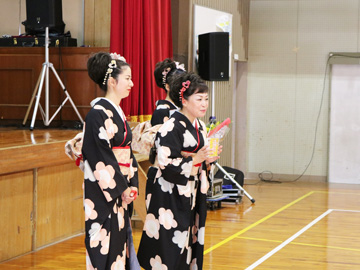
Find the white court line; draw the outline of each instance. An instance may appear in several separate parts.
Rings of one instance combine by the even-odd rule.
[[[289,238],[274,249],[265,255],[257,261],[245,269],[246,270],[251,270],[253,269],[262,263],[267,259],[273,255],[284,247],[299,236],[318,222],[333,211],[335,210],[333,209],[329,209],[302,229]]]
[[[349,212],[360,213],[360,210],[353,210],[339,209],[331,209],[334,211],[345,212]]]

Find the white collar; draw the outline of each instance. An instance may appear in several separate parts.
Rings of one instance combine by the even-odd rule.
[[[91,101],[90,105],[91,105],[93,108],[95,104],[102,99],[103,99],[109,102],[115,109],[124,122],[126,122],[125,114],[124,113],[120,106],[115,104],[114,102],[107,98],[103,97],[98,97]]]

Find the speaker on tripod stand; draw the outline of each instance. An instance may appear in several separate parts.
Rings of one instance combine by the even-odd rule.
[[[61,0],[27,0],[27,14],[31,16],[31,18],[27,18],[26,24],[29,29],[36,32],[44,29],[45,33],[45,61],[42,65],[42,69],[38,79],[30,102],[24,119],[23,124],[25,126],[30,110],[35,99],[33,115],[30,126],[30,130],[33,130],[38,108],[40,107],[41,114],[45,126],[49,126],[52,121],[64,106],[67,101],[69,101],[81,122],[83,125],[83,120],[68,92],[61,80],[53,65],[49,60],[49,29],[51,28],[56,31],[59,30],[63,32],[65,24],[62,22],[62,9]],[[50,119],[49,108],[49,70],[51,70],[55,76],[58,82],[63,90],[66,97]],[[40,100],[41,94],[44,84],[45,81],[45,110],[41,107]],[[54,14],[60,14],[61,16],[54,16]],[[57,18],[55,22],[54,18]]]

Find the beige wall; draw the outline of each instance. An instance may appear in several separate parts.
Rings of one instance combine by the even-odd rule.
[[[325,180],[328,174],[329,91],[329,68],[325,74],[327,61],[330,52],[359,52],[360,47],[359,12],[360,0],[322,0],[316,1],[252,0],[250,11],[248,86],[248,148],[247,152],[248,166],[248,171],[256,174],[263,171],[270,171],[280,179],[292,180],[303,173],[308,164],[310,164],[302,179],[307,180],[320,179]],[[359,147],[354,145],[354,149]]]

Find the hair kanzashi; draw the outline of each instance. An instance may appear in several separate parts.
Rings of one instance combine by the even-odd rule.
[[[154,73],[155,81],[158,87],[163,88],[166,92],[166,87],[165,85],[170,83],[170,78],[174,75],[184,73],[185,71],[184,65],[174,61],[169,58],[157,63],[155,67]]]
[[[170,91],[169,95],[171,99],[172,99],[176,106],[182,108],[182,104],[183,100],[187,100],[191,95],[198,93],[208,93],[208,87],[202,79],[197,74],[193,73],[182,73],[184,74],[179,74],[172,77],[170,84]]]
[[[98,84],[101,89],[106,92],[107,90],[107,83],[109,78],[112,77],[116,80],[121,73],[122,73],[124,68],[131,66],[126,62],[125,58],[121,57],[115,53],[116,54],[110,54],[106,52],[98,52],[90,57],[87,63],[87,67],[89,76],[96,84]]]

